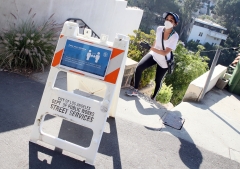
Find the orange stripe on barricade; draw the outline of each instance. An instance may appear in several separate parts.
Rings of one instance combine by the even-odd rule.
[[[78,39],[78,40],[92,44],[95,44],[93,42],[85,41],[87,40]]]
[[[109,82],[115,84],[116,84],[117,79],[119,71],[120,71],[120,68],[117,69],[105,76],[104,81]]]
[[[52,66],[54,67],[60,64],[61,58],[62,58],[63,50],[64,49],[61,50],[56,53],[55,54],[53,59]]]
[[[117,48],[113,48],[112,54],[110,59],[112,59],[118,55],[124,52],[124,50],[118,49]]]
[[[60,37],[61,38],[65,36],[61,34]]]
[[[84,75],[84,74],[76,71],[70,70],[69,71],[77,74]]]

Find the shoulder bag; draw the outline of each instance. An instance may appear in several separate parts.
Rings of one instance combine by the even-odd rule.
[[[167,60],[167,59],[166,55],[165,57],[168,67],[168,72],[167,70],[168,74],[172,74],[175,66],[174,56],[172,51],[171,50],[171,55],[170,60]],[[162,33],[162,46],[163,50],[165,50],[163,38],[164,38],[164,30]]]

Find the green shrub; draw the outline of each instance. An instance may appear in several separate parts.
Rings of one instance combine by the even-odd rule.
[[[200,76],[208,70],[208,66],[207,62],[208,58],[200,55],[201,51],[205,50],[204,49],[203,45],[198,45],[198,50],[197,52],[193,52],[188,50],[184,47],[183,43],[179,41],[179,42],[175,51],[174,50],[176,66],[175,67],[173,74],[169,75],[166,76],[165,81],[166,84],[169,85],[171,84],[173,88],[173,97],[171,98],[171,102],[174,106],[175,105],[179,104],[182,100],[187,89],[189,85],[192,81]]]
[[[52,21],[49,20],[42,24],[35,24],[32,19],[27,19],[29,20],[23,21],[17,26],[10,26],[9,30],[3,31],[0,35],[0,67],[11,70],[16,68],[19,69],[25,68],[26,69],[36,70],[40,69],[44,70],[44,66],[49,65],[51,62],[54,53],[55,45],[57,38],[56,24]]]
[[[198,48],[197,47],[200,43],[193,41],[195,40],[191,40],[187,42],[186,47],[187,49],[191,51],[196,52],[198,51]]]
[[[152,45],[154,43],[155,37],[155,31],[153,30],[150,31],[150,34],[146,34],[140,30],[136,31],[135,29],[134,34],[135,32],[135,36],[129,35],[130,37],[129,49],[128,53],[128,57],[138,62],[140,61],[145,54],[147,54],[148,50],[144,49],[139,45],[141,41],[145,41],[144,40],[148,42]],[[143,71],[140,82],[139,87],[139,89],[146,86],[155,76],[156,65]]]
[[[159,102],[164,104],[169,103],[172,97],[173,93],[172,89],[173,91],[173,89],[171,85],[168,86],[164,83],[163,83],[160,91],[157,95],[156,100],[159,101]]]

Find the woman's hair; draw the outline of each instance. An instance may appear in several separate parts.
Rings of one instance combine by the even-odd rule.
[[[175,21],[175,23],[179,23],[180,20],[178,14],[177,14],[173,12],[165,12],[163,13],[163,17],[165,20],[168,15],[172,15]]]

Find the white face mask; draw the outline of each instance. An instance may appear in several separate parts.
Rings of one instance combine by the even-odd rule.
[[[166,29],[169,29],[173,27],[173,24],[169,21],[166,20],[164,24]]]

